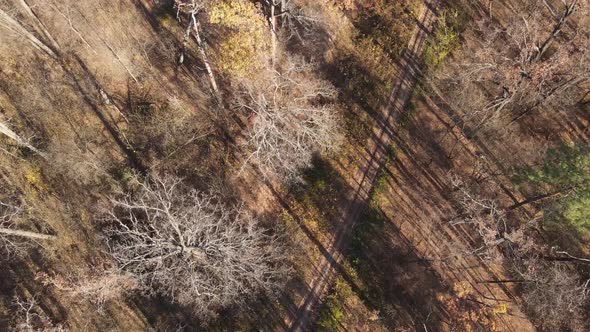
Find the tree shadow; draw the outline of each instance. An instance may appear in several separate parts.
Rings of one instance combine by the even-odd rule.
[[[444,294],[452,296],[451,288],[442,282],[443,279],[432,266],[428,259],[420,257],[416,252],[411,241],[405,237],[398,227],[386,217],[381,210],[371,207],[366,207],[360,222],[355,228],[351,244],[346,254],[347,258],[355,268],[365,287],[361,296],[369,307],[380,312],[380,317],[389,328],[411,327],[437,331],[453,326],[454,313],[449,313],[447,308],[440,300]]]
[[[67,320],[68,316],[68,310],[59,302],[59,297],[46,287],[36,280],[38,272],[51,272],[52,270],[46,263],[41,254],[37,249],[33,248],[28,252],[29,256],[25,258],[13,257],[9,262],[1,262],[7,267],[0,272],[0,289],[2,296],[1,306],[4,307],[3,315],[0,315],[0,327],[4,326],[3,330],[10,330],[9,326],[14,323],[17,318],[23,318],[21,313],[17,313],[16,308],[12,302],[17,295],[21,301],[30,301],[32,296],[38,305],[36,305],[51,322],[56,325]]]

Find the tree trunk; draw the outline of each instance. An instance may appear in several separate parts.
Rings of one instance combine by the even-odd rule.
[[[23,237],[32,239],[49,240],[56,240],[57,238],[56,236],[52,235],[38,233],[34,232],[18,230],[0,227],[0,234],[4,234],[9,235]]]
[[[19,2],[27,14],[33,21],[37,29],[42,33],[49,43],[55,53],[58,53],[60,48],[59,46],[47,29],[32,10],[25,0],[20,0]]]
[[[563,27],[567,21],[567,20],[575,11],[577,3],[577,0],[574,0],[571,4],[567,5],[564,11],[553,30],[547,39],[543,42],[539,48],[536,57],[532,58],[530,62],[535,62],[539,61],[550,45],[554,39],[560,32]]]
[[[200,53],[208,75],[213,92],[219,104],[222,105],[222,100],[215,77],[213,72],[206,52],[200,35],[199,28],[199,23],[196,19],[194,11],[191,14],[191,24],[193,28],[198,49]]]
[[[509,210],[513,210],[522,206],[529,204],[549,198],[556,196],[566,191],[573,189],[572,187],[570,187],[557,191],[543,194],[528,198],[523,201],[508,207]]]
[[[508,125],[508,127],[525,116],[538,109],[544,102],[555,94],[559,91],[563,91],[574,85],[576,85],[588,79],[587,74],[582,72],[581,75],[568,80],[565,82],[551,89],[548,94],[547,94],[540,100],[539,100],[533,105],[526,109],[517,116],[511,120],[511,121]]]
[[[270,8],[270,14],[271,36],[271,48],[272,64],[274,69],[274,67],[276,62],[277,44],[277,37],[276,33],[277,27],[277,17],[275,14],[276,6],[274,1],[271,1]]]
[[[24,28],[19,22],[15,20],[7,14],[2,10],[0,8],[0,26],[3,26],[29,40],[30,43],[36,48],[44,52],[54,59],[58,59],[56,53],[48,46]]]
[[[182,45],[178,62],[179,62],[179,66],[183,64],[187,45],[190,38],[192,27],[192,20],[187,27],[184,34],[183,39]]]
[[[495,284],[514,283],[527,283],[534,282],[530,280],[516,279],[503,279],[501,280],[487,280],[479,281],[476,283],[485,284]]]
[[[555,251],[556,254],[565,255],[566,257],[545,256],[543,258],[550,261],[573,261],[580,262],[586,264],[590,264],[590,259],[578,257],[572,255],[565,251]]]
[[[19,145],[27,147],[27,148],[41,156],[42,158],[46,159],[46,156],[41,152],[34,147],[25,140],[19,136],[7,126],[4,123],[0,122],[0,132],[13,140]]]

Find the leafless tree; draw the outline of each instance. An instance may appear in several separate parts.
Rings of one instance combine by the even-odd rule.
[[[456,188],[455,199],[460,208],[460,214],[450,222],[454,225],[465,224],[472,225],[479,234],[484,244],[472,252],[480,255],[484,253],[489,257],[500,259],[507,263],[513,273],[513,279],[485,281],[491,283],[516,283],[521,286],[524,304],[529,311],[546,330],[551,331],[561,330],[565,326],[572,327],[579,322],[582,308],[587,303],[590,281],[581,281],[578,272],[563,262],[577,262],[588,263],[586,259],[574,256],[562,251],[557,251],[553,253],[566,256],[546,256],[547,247],[535,241],[527,231],[527,223],[518,222],[511,225],[507,222],[507,209],[502,208],[497,200],[484,197],[481,193],[483,188],[471,188],[464,183],[456,176],[450,176],[450,182]],[[504,249],[511,249],[500,255],[499,251],[493,249],[505,244]]]
[[[541,323],[543,328],[549,331],[557,331],[567,327],[575,329],[582,318],[582,309],[587,303],[590,292],[590,280],[581,280],[578,274],[567,265],[562,263],[553,263],[549,264],[532,259],[525,262],[522,269],[519,273],[522,278],[524,304],[531,314]]]
[[[506,217],[505,213],[496,200],[483,197],[477,194],[455,175],[451,174],[449,177],[451,185],[455,188],[455,200],[458,204],[460,208],[459,214],[449,222],[454,226],[465,224],[472,225],[479,235],[483,242],[482,246],[472,251],[477,254],[486,253],[489,258],[491,250],[507,239],[502,235],[506,229]]]
[[[58,57],[54,50],[46,43],[38,38],[33,34],[23,27],[23,25],[3,10],[0,7],[0,27],[20,36],[29,41],[32,46],[48,55],[52,58],[57,59]]]
[[[541,43],[539,43],[536,49],[536,55],[530,57],[530,61],[533,62],[539,61],[548,49],[553,41],[561,31],[564,26],[567,22],[570,16],[577,10],[578,0],[574,0],[568,3],[566,1],[562,0],[563,6],[563,10],[558,14],[556,11],[547,0],[542,0],[551,13],[556,22],[552,30],[546,39]]]
[[[538,244],[530,234],[531,230],[537,219],[533,219],[527,222],[520,220],[509,220],[509,207],[503,207],[499,200],[486,191],[485,184],[479,183],[468,184],[454,174],[449,174],[449,181],[454,189],[454,200],[459,210],[457,215],[449,221],[452,226],[469,225],[476,231],[483,243],[468,253],[479,255],[489,259],[502,260],[503,257],[496,247],[510,248],[510,255],[524,256],[538,254],[546,249]],[[512,219],[517,218],[511,215]]]
[[[587,0],[562,1],[559,5],[552,5],[546,0],[516,1],[513,5],[514,16],[506,22],[489,19],[485,19],[475,22],[473,34],[466,37],[465,51],[458,63],[451,66],[452,69],[444,74],[442,89],[448,100],[465,115],[463,119],[475,132],[500,118],[504,119],[497,126],[499,127],[516,121],[525,115],[550,104],[561,109],[567,109],[578,99],[568,96],[572,89],[576,90],[590,78],[590,68],[588,67],[589,43],[587,23],[565,24],[580,10],[587,10]],[[568,34],[559,33],[567,28]],[[553,52],[548,52],[549,46],[553,48]],[[563,37],[556,41],[558,35]]]
[[[283,281],[288,269],[284,264],[285,254],[279,238],[258,225],[257,221],[241,208],[224,205],[218,196],[184,188],[179,179],[168,177],[152,177],[147,182],[134,181],[138,188],[135,193],[113,200],[113,208],[106,213],[106,220],[114,225],[107,231],[111,251],[120,268],[134,275],[140,281],[143,291],[148,295],[156,292],[167,296],[174,302],[192,307],[197,313],[206,317],[223,307],[239,302],[260,292],[272,292]]]
[[[277,60],[278,37],[281,33],[285,35],[286,39],[290,39],[295,38],[304,43],[304,38],[312,29],[313,25],[320,21],[311,15],[304,13],[304,7],[300,7],[293,0],[265,0],[261,2],[265,5],[265,13],[269,23],[271,34],[271,57],[274,66]]]
[[[39,306],[37,299],[37,295],[28,300],[23,299],[17,296],[14,299],[12,304],[16,311],[16,314],[13,321],[13,326],[16,331],[23,332],[63,332],[68,331],[61,324],[55,325],[51,321]]]
[[[336,90],[327,82],[313,77],[309,71],[313,66],[300,61],[293,61],[285,71],[273,73],[263,87],[249,82],[243,83],[242,94],[235,102],[236,107],[250,112],[250,126],[247,136],[252,151],[247,158],[246,164],[251,161],[258,165],[265,175],[276,175],[287,180],[294,180],[300,170],[311,165],[313,153],[321,151],[332,151],[338,148],[342,141],[339,124],[339,120],[331,103],[337,94]]]
[[[10,232],[14,230],[14,220],[18,215],[20,213],[20,209],[16,207],[0,202],[0,230],[4,230],[6,232]],[[11,253],[21,254],[28,246],[28,242],[22,241],[23,239],[19,237],[12,238],[12,237],[5,233],[0,236],[0,244],[3,248],[5,253]]]

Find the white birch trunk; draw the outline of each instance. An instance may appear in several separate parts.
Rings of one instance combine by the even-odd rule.
[[[44,52],[53,58],[57,60],[57,56],[52,49],[24,28],[20,23],[15,20],[10,16],[0,9],[0,25],[16,33],[25,38],[36,48]]]
[[[195,13],[193,11],[191,14],[191,25],[192,25],[198,49],[200,53],[208,75],[212,89],[220,105],[222,104],[222,100],[215,77],[213,72],[205,49],[202,40],[200,36],[199,28],[199,24],[195,17]]]
[[[34,13],[30,7],[25,0],[18,0],[21,6],[32,20],[38,30],[42,33],[49,43],[53,50],[59,52],[60,48],[58,44],[53,38],[45,26]]]
[[[0,227],[0,234],[4,234],[14,236],[24,237],[26,238],[44,240],[55,240],[57,237],[53,235],[43,234],[34,232],[19,230],[12,229]]]
[[[19,136],[6,125],[4,123],[0,122],[0,133],[3,134],[13,140],[18,144],[26,147],[32,151],[36,153],[45,159],[46,157],[43,153],[38,150],[24,139]]]

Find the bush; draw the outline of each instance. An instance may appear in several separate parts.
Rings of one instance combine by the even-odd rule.
[[[434,34],[429,40],[425,48],[424,59],[428,67],[434,68],[441,64],[457,47],[459,44],[459,34],[458,30],[459,26],[459,14],[457,10],[448,10],[442,12],[437,21]]]

